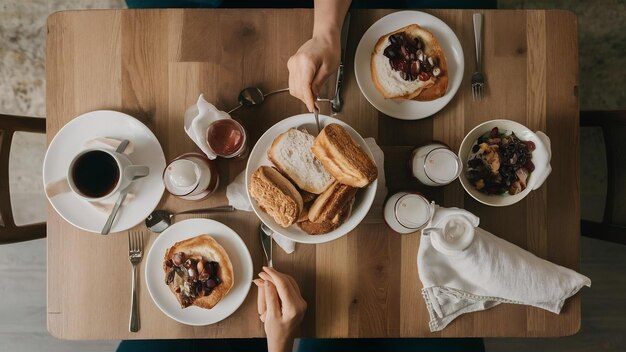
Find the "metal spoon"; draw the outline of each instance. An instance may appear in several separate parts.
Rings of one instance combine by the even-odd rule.
[[[177,213],[172,213],[166,210],[159,209],[155,210],[146,218],[145,223],[147,228],[151,231],[156,233],[160,233],[169,227],[172,223],[172,219],[175,215],[192,214],[204,214],[222,212],[231,212],[235,210],[234,206],[222,206],[210,208],[197,209],[185,211]]]
[[[259,88],[255,87],[249,87],[244,89],[240,92],[238,98],[239,104],[240,105],[228,111],[228,115],[243,106],[251,106],[258,105],[262,104],[267,96],[277,93],[283,92],[289,90],[289,88],[285,88],[277,90],[264,94]]]

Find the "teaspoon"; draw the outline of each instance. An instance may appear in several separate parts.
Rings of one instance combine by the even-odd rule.
[[[267,96],[277,93],[283,92],[289,90],[289,88],[285,88],[277,90],[264,94],[259,88],[255,87],[249,87],[244,89],[240,92],[238,98],[239,104],[240,105],[228,111],[228,115],[243,106],[251,106],[258,105],[262,104]]]
[[[155,210],[146,218],[145,223],[147,228],[151,231],[156,233],[160,233],[166,229],[170,226],[172,222],[172,218],[176,215],[191,214],[204,214],[220,212],[231,212],[235,210],[234,206],[222,206],[210,208],[197,209],[185,211],[177,213],[172,213],[166,210]]]

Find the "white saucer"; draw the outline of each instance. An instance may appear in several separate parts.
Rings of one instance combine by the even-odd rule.
[[[150,174],[146,177],[135,182],[130,191],[133,195],[120,209],[110,233],[124,231],[133,227],[143,221],[157,206],[164,192],[164,187],[161,176],[166,164],[162,149],[155,135],[142,123],[136,119],[126,114],[114,111],[101,110],[86,113],[75,118],[66,124],[56,135],[50,144],[45,156],[43,168],[43,180],[44,186],[66,177],[70,163],[74,156],[84,149],[85,143],[99,137],[108,137],[121,140],[127,139],[133,143],[134,151],[128,158],[135,164],[149,166]],[[66,221],[83,230],[100,234],[109,214],[97,209],[86,201],[71,192],[67,192],[48,199],[54,208]],[[113,195],[106,201],[114,203],[118,195]]]
[[[154,302],[164,314],[177,321],[184,324],[198,326],[213,324],[227,318],[239,308],[247,296],[251,286],[253,277],[253,262],[247,247],[237,233],[222,223],[213,220],[200,218],[185,220],[174,224],[159,235],[153,243],[146,259],[145,277],[148,290]],[[181,308],[176,298],[169,288],[165,283],[165,274],[163,268],[163,259],[167,249],[177,242],[197,236],[202,234],[209,234],[224,248],[232,263],[234,275],[234,284],[228,294],[211,309],[205,309],[195,306]]]
[[[314,244],[329,242],[345,235],[354,229],[363,219],[367,214],[373,202],[377,187],[377,182],[373,182],[357,192],[351,214],[338,228],[325,234],[315,235],[310,235],[300,229],[298,225],[294,225],[284,228],[277,224],[271,216],[259,208],[257,202],[251,198],[247,187],[248,198],[254,211],[260,219],[264,223],[272,230],[296,242]],[[267,157],[267,151],[276,137],[291,128],[298,128],[305,127],[308,131],[316,132],[315,120],[312,113],[308,113],[289,117],[279,122],[266,131],[259,139],[252,150],[246,167],[246,185],[250,184],[251,176],[257,168],[263,165],[272,166],[272,162]],[[323,127],[334,122],[344,127],[354,140],[371,159],[375,160],[369,148],[362,137],[351,127],[343,121],[324,115],[319,115],[320,125]]]
[[[464,72],[464,59],[462,47],[456,35],[448,25],[436,17],[426,13],[417,11],[400,11],[388,15],[375,22],[363,35],[356,50],[354,68],[357,81],[362,93],[375,108],[386,115],[400,119],[407,120],[421,119],[432,115],[440,110],[449,103],[456,93],[462,81]],[[376,43],[380,37],[410,24],[417,24],[433,33],[440,45],[445,55],[448,67],[449,75],[448,90],[444,96],[433,101],[423,102],[411,100],[401,100],[385,99],[381,93],[377,90],[372,80],[370,65],[370,59]]]

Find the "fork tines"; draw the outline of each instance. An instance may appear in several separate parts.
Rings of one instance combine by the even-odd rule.
[[[139,231],[132,231],[134,232],[129,232],[128,240],[129,246],[129,255],[132,256],[141,256],[143,252],[143,232]]]
[[[483,99],[484,95],[484,83],[473,83],[472,86],[472,93],[473,101],[480,101]]]

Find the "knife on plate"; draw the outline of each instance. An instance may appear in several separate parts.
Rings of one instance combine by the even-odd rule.
[[[341,87],[343,80],[345,58],[350,21],[350,13],[348,12],[345,18],[342,29],[341,38],[341,59],[339,67],[337,73],[337,78],[336,82],[335,95],[331,103],[331,108],[333,112],[337,112],[341,111],[342,107]]]

